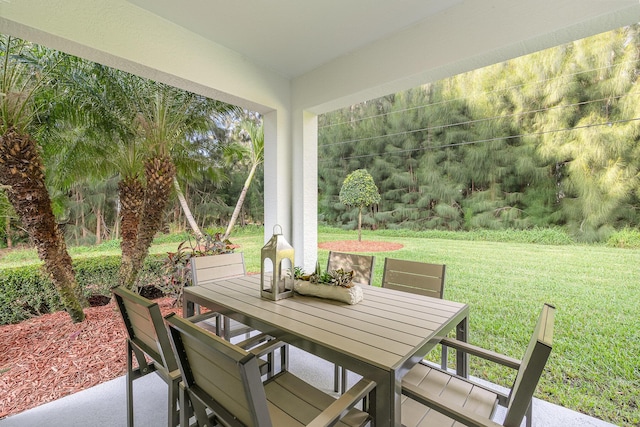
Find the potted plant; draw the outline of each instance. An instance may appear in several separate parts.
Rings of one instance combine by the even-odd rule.
[[[314,296],[341,301],[350,304],[355,304],[361,301],[363,297],[362,289],[352,281],[354,272],[341,269],[322,272],[318,263],[314,273],[307,275],[301,267],[294,267],[291,275],[294,280],[294,291],[302,295]]]

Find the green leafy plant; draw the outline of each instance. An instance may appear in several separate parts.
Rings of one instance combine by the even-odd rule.
[[[353,271],[348,271],[341,269],[322,272],[318,263],[317,262],[315,272],[309,275],[305,273],[302,267],[294,267],[292,273],[290,269],[290,276],[293,275],[293,278],[297,280],[302,280],[317,284],[333,286],[339,286],[349,288],[353,286],[353,282],[352,281],[354,273]]]
[[[292,273],[290,270],[290,276],[297,280],[308,280],[308,276],[305,273],[303,268],[298,266],[294,266]]]
[[[381,198],[377,187],[372,177],[366,169],[358,169],[349,174],[344,181],[339,194],[339,201],[349,207],[358,207],[358,241],[361,241],[362,212],[363,208],[380,202]]]
[[[180,243],[176,252],[168,252],[164,264],[165,269],[162,282],[156,285],[165,295],[171,296],[175,299],[173,305],[175,306],[181,302],[184,286],[192,286],[192,274],[190,262],[190,258],[197,257],[225,254],[234,252],[235,246],[227,239],[222,240],[222,233],[217,233],[213,236],[207,235],[201,243],[190,238]]]
[[[0,268],[0,325],[18,323],[28,318],[53,312],[63,309],[60,299],[48,275],[44,272],[40,263],[34,263],[26,265],[6,268]],[[103,256],[74,259],[73,267],[76,274],[77,282],[87,300],[97,296],[110,297],[112,288],[118,285],[118,270],[120,263],[120,255],[105,255]],[[147,258],[136,283],[138,289],[157,283],[163,272],[163,256],[152,255]]]

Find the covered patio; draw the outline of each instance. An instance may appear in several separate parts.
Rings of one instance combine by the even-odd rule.
[[[317,166],[318,116],[324,113],[475,69],[640,21],[640,3],[636,0],[543,0],[536,2],[500,0],[412,0],[396,3],[373,0],[306,2],[287,0],[271,2],[245,2],[129,0],[68,2],[60,1],[0,0],[0,31],[100,63],[252,110],[263,115],[265,130],[265,241],[270,237],[275,224],[281,225],[285,236],[296,249],[296,263],[311,271],[317,258]],[[98,414],[85,402],[114,404],[105,414],[121,413],[124,406],[122,381],[111,390],[108,385],[43,407],[0,422],[1,427],[52,421],[51,414],[62,415],[59,425],[70,425],[64,415],[65,402],[88,409],[78,425],[85,425]],[[537,402],[535,425],[608,425],[574,412]],[[319,365],[300,356],[301,377]],[[319,377],[330,378],[331,365]],[[148,380],[150,390],[164,390]]]
[[[129,0],[68,2],[60,1],[0,1],[0,31],[97,62],[262,113],[265,127],[265,240],[270,236],[273,225],[278,224],[296,249],[296,264],[309,269],[315,265],[317,244],[317,118],[320,114],[361,102],[640,21],[640,5],[637,0],[565,0],[517,1],[412,0],[399,3],[377,0],[305,2],[290,0],[271,2],[228,2]]]

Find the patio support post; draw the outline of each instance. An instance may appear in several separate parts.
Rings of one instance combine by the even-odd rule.
[[[293,150],[289,119],[290,116],[285,109],[269,111],[263,115],[265,150],[264,148],[264,239],[265,243],[272,237],[274,225],[279,224],[282,228],[282,233],[286,239],[290,241],[295,249],[295,242],[292,238],[292,182],[295,178],[293,174],[292,162]]]
[[[293,108],[293,176],[293,230],[292,243],[296,251],[296,266],[302,266],[307,271],[313,271],[317,261],[318,196],[318,116],[313,113]]]

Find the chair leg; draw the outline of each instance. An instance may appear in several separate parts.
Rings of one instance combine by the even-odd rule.
[[[191,394],[193,393],[186,389],[185,397],[185,403],[187,403],[186,398],[188,398],[190,402],[197,421],[197,426],[208,426],[209,418],[207,414],[206,408],[204,404]],[[188,422],[183,425],[189,426]]]
[[[334,392],[339,392],[340,380],[340,369],[341,369],[339,365],[335,364],[334,373]]]
[[[127,364],[126,381],[127,383],[126,388],[127,410],[127,427],[133,427],[134,423],[133,416],[133,383],[132,360],[132,356],[133,350],[128,340],[127,343]]]
[[[268,379],[272,378],[275,372],[275,368],[274,366],[275,360],[273,351],[272,351],[267,354],[267,362],[268,366],[267,379]]]
[[[448,361],[448,350],[447,346],[443,345],[442,344],[441,359],[441,369],[445,371],[446,372],[447,371]]]
[[[281,361],[281,365],[280,370],[283,371],[288,371],[289,369],[289,364],[288,366],[289,360],[289,348],[287,344],[286,344],[280,348]]]
[[[341,367],[342,372],[341,379],[341,390],[340,394],[344,394],[347,388],[347,370],[343,367]]]
[[[186,388],[182,382],[179,383],[179,387],[180,413],[180,426],[189,426],[190,410],[188,410],[189,404],[189,400],[187,394]]]
[[[179,381],[173,381],[169,378],[167,382],[168,384],[168,427],[176,427],[180,425],[179,415],[179,409],[188,413],[188,410],[184,409],[180,403],[179,396],[178,387]]]

